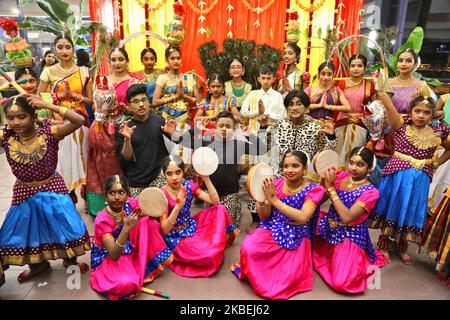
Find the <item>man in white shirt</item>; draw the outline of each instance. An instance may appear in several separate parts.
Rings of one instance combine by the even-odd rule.
[[[287,115],[283,102],[283,98],[281,94],[273,89],[272,90],[272,85],[275,80],[275,71],[268,67],[262,67],[259,72],[259,75],[257,79],[261,86],[261,90],[252,90],[243,102],[240,113],[242,117],[250,119],[249,120],[250,133],[257,134],[260,126],[259,121],[268,118],[269,122],[275,122],[284,119]]]

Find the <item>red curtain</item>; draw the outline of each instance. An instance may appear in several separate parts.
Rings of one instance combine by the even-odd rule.
[[[273,5],[259,15],[260,27],[255,27],[254,24],[257,19],[257,14],[247,9],[242,0],[230,0],[230,4],[235,8],[230,12],[230,16],[233,20],[231,31],[233,32],[233,38],[248,39],[254,39],[257,44],[267,44],[277,48],[282,49],[285,41],[285,34],[284,30],[287,5],[288,1],[275,0]],[[220,0],[217,5],[212,11],[205,15],[206,19],[203,24],[204,28],[211,28],[210,38],[197,32],[200,27],[199,15],[188,6],[187,1],[182,1],[186,11],[183,22],[186,33],[185,40],[182,47],[183,63],[183,71],[188,71],[194,69],[203,77],[204,73],[198,54],[198,49],[204,42],[216,41],[221,52],[223,40],[227,38],[228,30],[228,13],[227,9],[229,2],[226,0]],[[253,9],[257,6],[258,0],[248,0]],[[260,7],[264,7],[270,0],[260,0]],[[191,0],[192,4],[197,7],[199,0]],[[205,8],[211,4],[214,0],[204,0],[207,4]]]
[[[341,19],[345,22],[345,27],[347,36],[352,35],[358,35],[360,34],[362,18],[363,18],[363,14],[364,0],[338,0],[337,3],[336,8],[341,10],[340,15]],[[339,16],[339,12],[336,15],[335,23],[337,23]],[[356,49],[354,44],[352,46],[352,52]],[[344,38],[344,35],[341,35],[340,39]]]
[[[112,4],[113,0],[89,0],[90,17],[91,21],[101,22],[102,23],[107,24],[106,17],[110,17],[115,13],[112,10]],[[109,73],[108,69],[108,65],[106,57],[106,53],[102,58],[102,60],[98,68],[98,74],[106,75]],[[95,52],[95,33],[92,39],[92,52]]]
[[[360,33],[363,14],[363,8],[364,4],[363,0],[337,0],[336,3],[335,25],[339,24],[339,18],[344,21],[346,33],[347,36],[354,35],[359,35]],[[359,48],[360,41],[351,44],[351,55],[356,54]],[[333,61],[337,68],[339,64],[337,57],[336,56]],[[339,38],[342,39],[346,36],[342,33]],[[342,75],[342,69],[339,77],[345,75],[345,71]],[[340,31],[343,31],[342,25]]]

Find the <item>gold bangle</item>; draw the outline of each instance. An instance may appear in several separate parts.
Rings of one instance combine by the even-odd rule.
[[[330,198],[334,197],[338,197],[338,195],[336,191],[332,192],[329,193]]]
[[[327,188],[327,192],[331,192],[335,191],[335,188],[333,187],[329,187],[331,188]]]
[[[259,205],[261,204],[258,202],[256,202],[256,205],[257,207],[263,209],[261,208],[265,208],[266,204],[265,201],[263,205]]]
[[[336,195],[336,196],[330,198],[331,202],[333,202],[338,199],[339,199],[339,196]]]
[[[59,113],[63,118],[65,114],[68,110],[68,108],[60,106]]]
[[[82,103],[84,99],[84,97],[85,96],[81,95],[81,99],[77,101],[74,102],[78,103]]]
[[[123,245],[118,242],[118,240],[115,241],[115,242],[117,246],[122,247],[120,248],[125,248],[125,245]]]
[[[169,223],[170,224],[174,226],[175,226],[176,223],[172,223],[172,220],[171,222],[170,217],[167,217],[167,220]]]

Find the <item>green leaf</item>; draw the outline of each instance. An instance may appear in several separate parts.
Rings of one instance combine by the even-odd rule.
[[[168,31],[169,31],[168,25],[164,25],[164,35],[168,35]]]
[[[73,13],[70,10],[69,5],[65,2],[61,0],[23,0],[21,5],[27,5],[31,3],[37,4],[41,9],[47,15],[52,19],[58,22],[65,23],[71,15],[73,17]]]
[[[307,28],[303,30],[302,33],[304,38],[308,39],[309,33]]]
[[[90,44],[82,37],[78,37],[75,44],[81,46],[87,46]]]
[[[424,81],[430,86],[435,87],[441,86],[442,84],[443,83],[439,80],[435,78],[431,78],[423,76],[421,73],[417,72],[413,72],[413,75],[414,77]]]
[[[48,19],[33,17],[28,16],[27,18],[22,21],[23,22],[19,24],[21,28],[25,29],[26,30],[36,30],[46,32],[48,32],[56,35],[61,34],[61,26],[54,22]]]
[[[271,40],[274,40],[274,33],[272,28],[270,28],[269,31],[269,33]]]
[[[321,38],[322,34],[322,29],[320,26],[317,31],[317,37],[320,38]]]
[[[210,27],[207,27],[206,29],[207,33],[206,35],[208,39],[209,37],[210,39],[211,34],[211,30]]]
[[[83,14],[84,9],[86,2],[86,0],[79,0],[79,6],[80,18]]]
[[[393,66],[396,67],[399,55],[403,50],[411,48],[417,53],[419,53],[422,47],[424,35],[424,31],[423,31],[422,27],[416,27],[411,33],[408,37],[408,38],[406,42],[400,46],[395,54],[395,58],[393,62]]]

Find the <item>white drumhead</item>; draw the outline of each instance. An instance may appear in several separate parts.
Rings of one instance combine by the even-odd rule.
[[[155,217],[159,217],[164,214],[167,210],[168,206],[168,201],[166,196],[162,190],[156,187],[150,187],[143,190],[139,196],[138,199],[143,214],[148,216]]]
[[[323,177],[323,175],[327,170],[329,168],[333,166],[337,169],[339,164],[339,156],[335,151],[329,150],[325,150],[315,155],[313,161],[313,166],[316,173],[321,177]]]
[[[247,189],[250,194],[252,198],[259,202],[265,202],[265,196],[262,187],[262,183],[265,178],[273,178],[273,173],[272,169],[268,164],[264,163],[260,163],[252,167],[249,172],[247,178]]]
[[[192,158],[192,164],[196,172],[204,176],[209,176],[215,172],[218,168],[219,160],[217,154],[211,148],[207,147],[201,147],[194,151]]]

